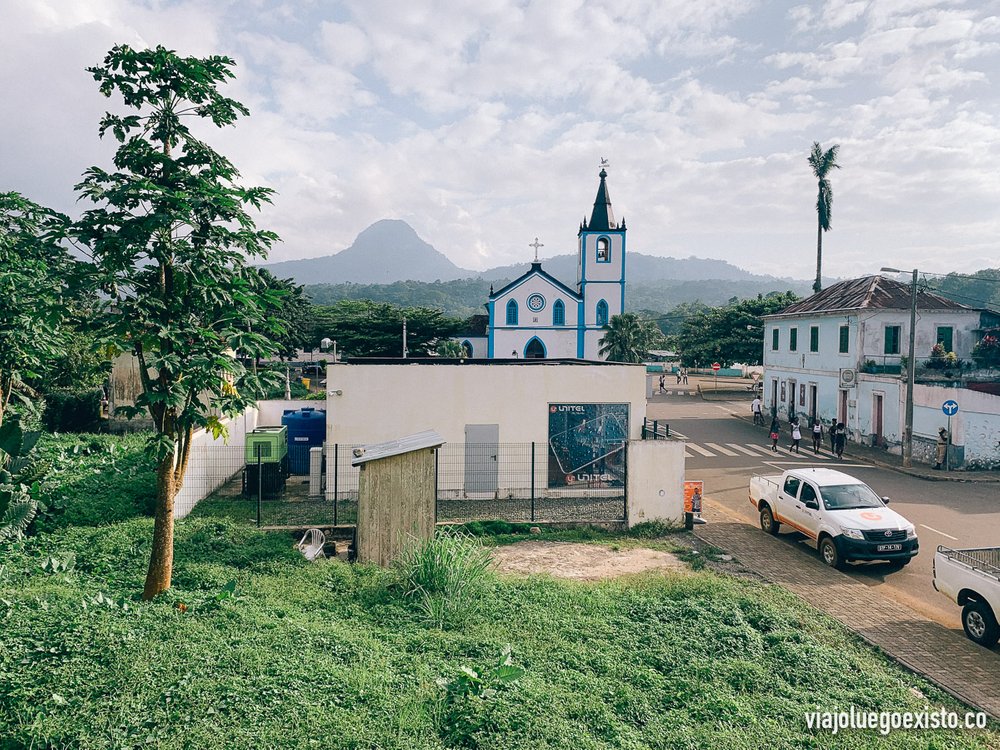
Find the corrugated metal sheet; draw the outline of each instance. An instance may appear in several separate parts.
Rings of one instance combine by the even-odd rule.
[[[352,461],[352,466],[358,466],[367,462],[418,450],[437,447],[445,443],[442,437],[434,430],[429,430],[399,438],[395,440],[374,444],[370,444],[354,449],[354,457]]]
[[[911,302],[911,284],[875,275],[839,282],[768,317],[774,317],[806,313],[819,313],[852,310],[875,309],[909,310]],[[918,289],[917,306],[919,310],[971,310],[974,309],[928,291]]]

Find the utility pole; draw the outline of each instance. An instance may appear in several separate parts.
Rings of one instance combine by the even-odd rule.
[[[905,401],[904,424],[904,433],[902,445],[902,466],[908,468],[912,466],[913,429],[913,416],[914,408],[913,395],[915,384],[915,368],[916,364],[915,347],[915,330],[918,288],[918,269],[913,269],[912,273],[910,311],[909,340],[909,354],[907,364],[907,385]],[[882,271],[888,272],[903,273],[897,269],[882,267]]]
[[[408,353],[407,346],[407,323],[405,315],[403,318],[402,346],[402,357],[406,358]]]

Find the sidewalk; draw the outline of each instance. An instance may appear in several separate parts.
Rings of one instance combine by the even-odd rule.
[[[929,481],[951,481],[977,483],[1000,483],[1000,471],[938,471],[928,465],[916,464],[908,468],[902,467],[902,457],[891,453],[884,449],[875,448],[848,441],[844,451],[845,458],[858,460]],[[808,453],[811,449],[811,436],[803,429],[802,453]],[[745,414],[733,412],[732,416],[752,423],[752,418],[748,400]],[[788,430],[787,422],[782,422],[783,440],[787,441]],[[829,439],[824,431],[824,453],[829,453]],[[766,426],[757,425],[763,436],[767,430]]]
[[[964,634],[946,628],[887,598],[880,592],[854,580],[850,576],[826,566],[797,546],[770,536],[744,521],[729,516],[718,503],[706,497],[704,517],[709,523],[695,528],[695,536],[729,553],[748,569],[794,593],[813,606],[839,621],[863,639],[912,671],[926,678],[970,706],[1000,718],[1000,653],[982,648],[965,638]]]

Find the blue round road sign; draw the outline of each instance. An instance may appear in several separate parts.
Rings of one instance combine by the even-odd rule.
[[[945,401],[942,405],[942,410],[945,415],[952,416],[959,412],[959,405],[957,401],[949,399]]]

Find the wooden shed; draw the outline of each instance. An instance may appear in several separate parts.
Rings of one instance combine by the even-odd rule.
[[[406,545],[414,539],[430,539],[435,531],[436,478],[435,474],[436,450],[445,442],[437,432],[429,430],[383,443],[368,445],[355,449],[352,465],[360,468],[356,550],[358,562],[372,562],[386,567],[397,559]]]

